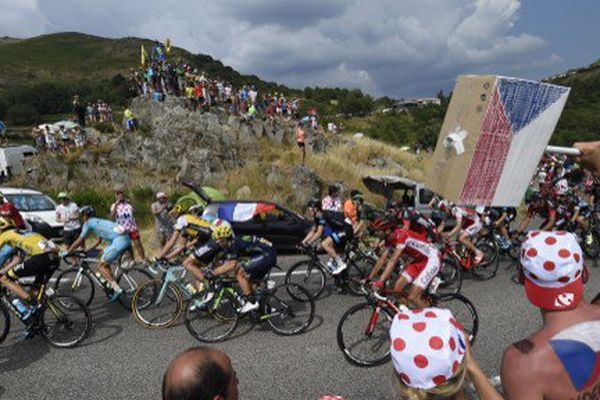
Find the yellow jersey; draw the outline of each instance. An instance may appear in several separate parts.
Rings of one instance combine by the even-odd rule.
[[[16,230],[12,229],[0,233],[0,247],[4,246],[5,244],[22,251],[31,256],[47,253],[56,249],[56,245],[39,234],[27,232],[28,233],[23,234]]]
[[[203,240],[208,240],[211,235],[211,226],[210,222],[191,214],[184,214],[178,218],[173,228],[177,231],[183,231],[188,237],[193,238],[199,238]]]

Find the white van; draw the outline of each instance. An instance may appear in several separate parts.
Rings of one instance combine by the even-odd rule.
[[[34,147],[27,145],[23,145],[21,146],[13,146],[0,148],[0,173],[4,173],[8,177],[20,173],[23,167],[23,160],[34,155],[38,152]]]

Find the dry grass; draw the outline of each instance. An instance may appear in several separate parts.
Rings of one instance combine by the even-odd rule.
[[[420,181],[424,176],[424,162],[411,153],[400,150],[398,147],[365,137],[357,139],[350,136],[334,141],[338,143],[329,146],[326,152],[317,154],[307,152],[307,167],[314,171],[322,180],[325,185],[332,183],[343,183],[346,188],[358,188],[367,193],[361,181],[362,177],[368,175],[383,175],[398,174],[398,170],[394,168],[378,168],[369,165],[369,161],[377,157],[383,158],[390,162],[398,164],[408,172],[407,177]],[[290,184],[290,179],[293,168],[299,164],[299,152],[295,146],[286,146],[276,145],[264,140],[261,144],[260,160],[247,163],[244,167],[229,172],[226,176],[219,188],[225,190],[234,198],[238,189],[243,186],[248,186],[251,191],[250,198],[272,199],[285,204],[293,209],[301,209],[302,205],[295,203]],[[381,197],[366,193],[367,200],[379,204],[384,201]],[[274,169],[282,179],[268,180],[269,173]]]

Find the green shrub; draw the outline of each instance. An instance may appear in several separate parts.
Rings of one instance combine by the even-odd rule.
[[[104,122],[100,122],[95,124],[94,123],[94,128],[98,130],[99,132],[104,133],[114,133],[115,131],[114,125],[112,123]]]

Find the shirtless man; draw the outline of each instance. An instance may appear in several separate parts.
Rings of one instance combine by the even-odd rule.
[[[585,302],[583,298],[583,286],[587,279],[587,270],[583,263],[582,252],[574,234],[562,232],[532,231],[522,246],[520,277],[525,286],[526,295],[530,302],[541,310],[543,326],[531,336],[512,345],[506,350],[503,357],[501,374],[506,396],[511,399],[600,399],[600,307]]]

